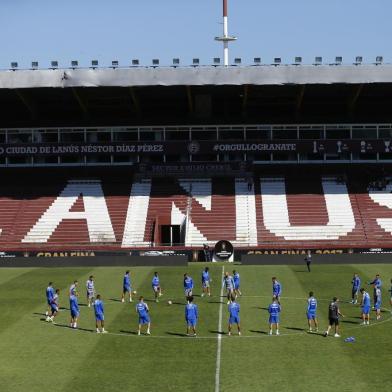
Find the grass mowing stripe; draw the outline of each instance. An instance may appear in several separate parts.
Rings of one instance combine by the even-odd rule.
[[[222,334],[222,322],[223,304],[222,300],[223,294],[223,283],[221,288],[220,295],[220,300],[221,302],[219,308],[219,320],[218,324],[217,343],[216,367],[215,380],[215,392],[219,392],[220,386],[220,376],[221,356]],[[224,273],[224,266],[222,266],[222,279],[223,281]]]
[[[0,285],[0,298],[6,298],[8,305],[2,314],[2,318],[5,322],[0,323],[0,334],[12,327],[14,323],[26,316],[25,311],[32,312],[39,314],[39,309],[46,310],[47,308],[45,297],[45,292],[48,282],[48,270],[52,274],[49,279],[55,282],[55,287],[66,287],[76,277],[80,277],[87,273],[90,269],[78,269],[76,274],[74,269],[67,269],[61,270],[61,277],[56,278],[56,270],[50,270],[43,268],[35,268],[25,273],[17,276]]]
[[[2,387],[7,391],[31,390],[31,392],[42,390],[42,381],[49,368],[61,369],[65,358],[72,358],[72,352],[73,340],[68,340],[65,345],[57,346],[56,342],[61,341],[63,333],[61,328],[54,328],[44,321],[38,319],[44,319],[43,313],[46,309],[45,292],[48,281],[52,280],[56,287],[64,288],[60,294],[68,298],[68,286],[75,278],[82,279],[89,274],[91,269],[81,268],[75,269],[65,268],[60,270],[43,268],[35,268],[20,278],[16,278],[4,285],[0,286],[0,297],[3,290],[7,290],[6,296],[8,304],[4,311],[2,320],[7,324],[7,329],[0,324],[1,337],[0,342],[0,351],[3,355],[0,359],[0,367],[2,371]],[[63,374],[56,373],[56,385],[60,385]],[[69,302],[60,297],[61,305]],[[53,347],[56,347],[55,351],[56,355],[53,355]]]
[[[200,390],[213,391],[213,382],[215,370],[215,359],[216,347],[210,340],[181,337],[184,326],[184,314],[185,300],[182,282],[183,268],[170,267],[172,268],[137,268],[134,273],[135,287],[140,294],[144,294],[149,302],[152,326],[152,336],[137,336],[137,317],[134,306],[113,301],[107,308],[108,334],[100,335],[83,331],[74,331],[86,339],[92,337],[95,342],[93,349],[88,351],[88,360],[82,368],[71,364],[72,377],[67,385],[68,389],[77,387],[81,390],[92,390],[92,385],[106,391],[118,391],[119,387],[127,391],[155,390],[158,386],[161,391],[177,391],[180,384],[182,391]],[[217,314],[218,304],[206,302],[210,299],[195,297],[200,309],[201,324],[198,333],[208,333],[208,320],[213,321]],[[151,285],[152,273],[158,270],[164,291],[164,295],[159,303],[154,303]],[[107,298],[111,297],[113,280],[109,269],[105,280],[110,291],[104,293]],[[194,278],[200,267],[195,265],[188,271]],[[215,268],[211,270],[215,282],[221,281]],[[182,299],[169,307],[166,301],[175,298]],[[69,337],[73,331],[64,329],[64,338]],[[125,309],[116,316],[113,312],[118,309]],[[94,379],[85,376],[94,371]],[[209,380],[207,388],[204,383]],[[204,376],[192,377],[196,374]],[[76,384],[72,380],[79,380]],[[216,336],[211,334],[215,340]]]
[[[28,273],[32,270],[34,270],[32,268],[28,269],[29,268],[23,269],[25,268],[0,268],[0,286],[13,279],[17,277],[23,276],[23,275]]]
[[[46,390],[48,369],[56,369],[55,389],[60,391],[72,389],[76,392],[90,390],[139,392],[144,390],[177,391],[180,385],[183,392],[198,390],[210,392],[215,390],[217,342],[217,317],[222,306],[222,325],[225,330],[225,304],[219,296],[222,265],[209,264],[215,286],[214,298],[201,298],[197,288],[195,298],[200,310],[197,339],[184,338],[184,313],[185,299],[183,295],[182,278],[184,268],[158,268],[164,287],[164,300],[159,304],[152,303],[153,337],[134,336],[137,322],[134,306],[118,302],[124,270],[116,267],[90,270],[86,272],[96,276],[97,286],[105,301],[109,334],[105,336],[53,326],[38,319],[33,313],[36,306],[42,306],[41,313],[45,308],[45,288],[49,280],[54,280],[56,287],[67,286],[81,272],[76,269],[49,269],[41,275],[33,270],[30,278],[22,275],[22,284],[8,286],[9,291],[2,291],[2,311],[21,314],[21,318],[1,335],[0,344],[0,381],[1,389],[8,392],[27,390],[31,392]],[[316,389],[325,392],[336,391],[336,383],[330,380],[340,379],[338,390],[364,392],[370,389],[388,390],[392,388],[389,369],[391,315],[384,313],[380,322],[372,319],[369,327],[359,325],[360,308],[345,302],[350,298],[351,288],[352,266],[315,266],[311,274],[297,272],[304,286],[300,288],[286,267],[234,266],[241,274],[242,290],[245,296],[239,299],[241,306],[243,337],[221,335],[220,392],[238,390],[259,392],[270,389],[312,391]],[[341,298],[343,311],[347,316],[342,322],[343,339],[328,338],[304,332],[306,321],[305,311],[308,288],[314,290],[320,302],[320,318],[325,318],[329,309],[325,300],[336,294]],[[284,291],[281,336],[268,336],[266,306],[270,303],[271,278],[274,274],[282,282]],[[151,284],[144,276],[152,273],[151,268],[133,268],[137,290],[151,301]],[[392,266],[369,266],[364,267],[366,272],[358,271],[366,280],[379,271],[383,279],[384,289],[392,273]],[[94,326],[94,317],[92,309],[82,307],[81,328]],[[198,276],[203,265],[196,264],[186,267],[192,277]],[[343,338],[351,335],[356,338],[356,343],[344,343]],[[68,312],[59,314],[59,321],[68,321]],[[0,323],[7,323],[7,317],[3,317]],[[174,301],[170,307],[167,303],[169,299]],[[125,327],[128,333],[119,332]],[[225,265],[225,270],[232,267]]]

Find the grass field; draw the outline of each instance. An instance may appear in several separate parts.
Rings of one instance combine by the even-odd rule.
[[[16,391],[204,391],[345,391],[392,390],[392,327],[388,291],[392,274],[392,265],[315,265],[311,273],[304,272],[304,266],[253,266],[211,265],[213,297],[200,298],[200,273],[205,264],[192,264],[186,269],[196,282],[195,301],[199,306],[198,338],[184,338],[184,300],[182,286],[183,267],[159,268],[164,295],[158,304],[152,302],[151,279],[154,268],[132,268],[133,287],[149,301],[152,324],[152,337],[136,336],[137,318],[133,304],[119,302],[122,286],[122,278],[125,268],[62,268],[0,269],[1,318],[0,323],[0,388],[1,392]],[[81,305],[80,330],[68,329],[69,311],[64,309],[57,318],[58,326],[44,322],[45,300],[45,289],[49,281],[53,281],[55,287],[61,289],[60,305],[68,308],[68,287],[75,278],[80,282],[80,303],[85,305],[84,284],[90,273],[95,276],[97,290],[104,298],[107,335],[95,335],[93,310]],[[362,282],[367,281],[379,272],[383,280],[383,312],[381,321],[376,321],[373,313],[370,326],[359,326],[359,307],[347,303],[351,290],[350,282],[354,272],[359,272]],[[311,289],[319,300],[318,316],[322,332],[326,328],[328,300],[335,295],[342,299],[341,309],[346,316],[342,321],[342,338],[324,337],[320,334],[308,334],[305,313],[306,298]],[[243,295],[240,299],[243,336],[227,336],[227,309],[225,299],[220,297],[220,284],[223,267],[231,271],[234,267],[240,272]],[[281,336],[268,336],[268,317],[266,309],[271,299],[271,278],[275,274],[283,285],[281,325]],[[344,343],[346,336],[355,336],[356,343]],[[218,328],[220,309],[222,309],[222,329]],[[166,304],[169,299],[173,301],[173,305]]]

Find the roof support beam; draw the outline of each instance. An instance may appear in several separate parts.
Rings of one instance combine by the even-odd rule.
[[[348,108],[350,116],[353,112],[354,112],[356,104],[359,98],[364,86],[364,84],[360,84],[356,86],[352,95],[348,102]]]
[[[73,95],[85,117],[87,117],[89,113],[88,112],[87,104],[76,89],[77,88],[71,87]]]
[[[242,107],[242,114],[245,118],[247,114],[247,106],[249,94],[250,86],[247,84],[246,83],[243,87]]]
[[[187,95],[188,105],[189,113],[192,114],[193,114],[194,110],[194,106],[192,94],[191,86],[187,85],[186,87],[186,91]]]
[[[135,91],[134,87],[129,87],[129,91],[131,99],[133,111],[139,116],[141,115],[141,110],[140,103]]]
[[[296,101],[296,111],[297,113],[301,111],[301,109],[305,92],[306,88],[306,85],[301,85],[299,89],[299,90]]]
[[[30,100],[24,93],[22,90],[18,89],[14,89],[15,93],[24,106],[28,111],[29,112],[32,119],[35,118],[36,114],[36,112],[34,106]]]

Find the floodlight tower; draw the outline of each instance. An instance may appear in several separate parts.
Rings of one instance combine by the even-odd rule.
[[[215,40],[218,41],[223,42],[224,66],[228,66],[229,64],[229,42],[231,42],[237,40],[237,38],[233,36],[229,36],[228,31],[228,0],[223,0],[223,36],[219,37],[215,37]]]

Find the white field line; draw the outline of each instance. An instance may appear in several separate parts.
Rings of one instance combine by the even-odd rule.
[[[222,334],[222,322],[223,304],[222,300],[223,294],[223,284],[221,283],[220,299],[219,316],[218,330],[217,337],[217,350],[216,363],[215,384],[215,392],[219,392],[220,388],[220,378],[221,356]],[[222,282],[224,274],[224,266],[222,266],[222,275],[221,282]]]

